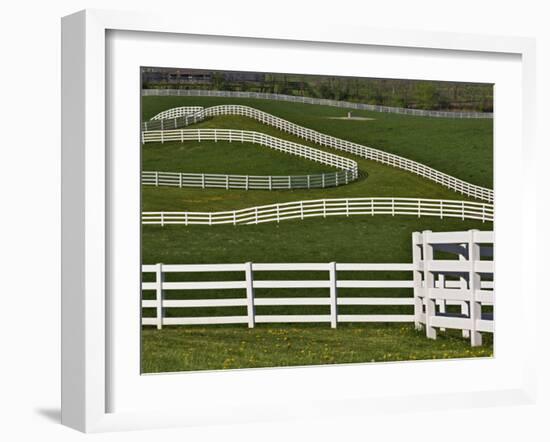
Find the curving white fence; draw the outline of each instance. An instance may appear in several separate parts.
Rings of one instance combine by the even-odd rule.
[[[354,180],[353,172],[345,170],[340,172],[306,175],[273,176],[235,175],[191,173],[148,171],[142,171],[142,185],[179,187],[212,188],[252,190],[280,190],[326,188],[334,187],[345,184]]]
[[[494,218],[494,205],[467,201],[406,198],[373,197],[375,198],[356,198],[324,199],[290,202],[252,207],[239,210],[214,212],[173,212],[169,211],[153,212],[142,212],[142,224],[158,225],[224,225],[256,224],[294,219],[303,219],[311,217],[374,215],[394,215],[429,216],[443,218],[471,219],[492,222]]]
[[[203,109],[191,115],[184,115],[186,107],[175,108],[169,111],[181,112],[183,116],[146,122],[143,126],[142,139],[153,129],[169,129],[186,126],[203,120],[208,117],[223,115],[236,115],[245,116],[320,145],[351,153],[358,156],[405,170],[411,172],[442,185],[456,192],[478,199],[491,202],[495,199],[493,190],[464,181],[420,163],[400,156],[317,132],[259,110],[247,106],[235,105],[221,105]],[[173,141],[177,141],[176,136]]]
[[[142,183],[157,185],[170,185],[182,187],[218,187],[246,189],[264,189],[269,190],[322,187],[329,187],[345,184],[358,178],[358,163],[351,159],[258,132],[229,129],[180,129],[176,130],[142,131],[142,143],[160,142],[160,143],[177,141],[182,143],[186,141],[215,141],[244,142],[258,144],[279,151],[340,169],[343,171],[294,177],[290,176],[248,176],[205,174],[185,174],[153,172],[145,172],[145,181],[142,177]]]
[[[201,106],[185,106],[187,107],[182,107],[170,109],[162,112],[158,114],[151,118],[151,120],[156,120],[169,119],[184,116],[184,115],[195,114],[205,108]]]
[[[189,90],[179,89],[142,89],[142,96],[182,96],[248,98],[276,100],[328,106],[350,109],[365,110],[384,113],[391,113],[416,116],[444,118],[475,119],[493,119],[493,113],[485,112],[475,112],[465,111],[461,112],[428,110],[393,107],[342,101],[281,94],[237,91],[197,90],[193,89]]]

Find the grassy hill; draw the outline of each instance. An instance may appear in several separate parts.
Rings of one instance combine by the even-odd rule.
[[[219,116],[191,126],[193,128],[216,128],[249,130],[261,132],[350,158],[358,162],[361,175],[358,181],[337,188],[283,191],[247,191],[216,189],[180,189],[143,186],[142,209],[148,211],[173,210],[209,211],[239,209],[257,205],[320,198],[367,197],[372,196],[415,197],[450,199],[471,199],[442,186],[411,173],[341,151],[319,146],[248,118],[237,116]],[[330,168],[311,161],[274,151],[262,146],[247,144],[210,141],[206,142],[166,143],[154,143],[143,145],[143,170],[156,170],[178,172],[273,174],[291,174],[316,173],[330,170]],[[296,103],[282,103],[292,108]],[[342,120],[335,120],[340,124],[346,122]]]
[[[365,121],[331,119],[331,117],[344,117],[348,110],[333,107],[265,100],[209,97],[142,97],[142,114],[144,121],[164,110],[179,106],[211,106],[221,104],[241,104],[257,108],[306,127],[331,135],[403,156],[430,166],[436,169],[475,184],[490,188],[493,188],[493,121],[489,119],[455,119],[433,118],[381,113],[365,111],[353,111],[353,115],[373,119]],[[248,129],[239,120],[237,128]],[[215,127],[225,127],[219,125],[219,120]]]

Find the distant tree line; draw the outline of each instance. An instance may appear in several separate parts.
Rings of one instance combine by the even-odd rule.
[[[488,84],[435,81],[364,78],[269,73],[216,71],[148,68],[142,71],[142,88],[170,88],[241,91],[273,93],[357,102],[397,107],[442,110],[459,110],[493,112],[493,85]]]

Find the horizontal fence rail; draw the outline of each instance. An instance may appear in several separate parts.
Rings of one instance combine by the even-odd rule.
[[[198,90],[194,89],[188,90],[180,89],[142,89],[142,96],[186,96],[211,97],[247,98],[275,100],[328,106],[348,109],[365,110],[384,113],[392,113],[404,115],[443,118],[476,119],[493,119],[493,113],[483,112],[474,112],[464,111],[460,112],[417,109],[404,108],[343,101],[280,94],[237,91]]]
[[[370,147],[331,136],[309,129],[259,110],[247,106],[235,105],[221,105],[202,109],[194,114],[188,115],[188,107],[183,107],[171,109],[164,112],[171,112],[175,114],[181,113],[181,116],[168,119],[149,120],[143,124],[142,140],[146,142],[147,137],[154,137],[156,141],[163,142],[163,135],[159,135],[158,129],[163,130],[165,134],[167,130],[181,128],[201,121],[208,117],[223,115],[236,115],[245,116],[317,144],[350,153],[366,159],[375,161],[413,173],[435,182],[461,194],[478,199],[490,202],[494,200],[494,190],[475,185],[436,170],[428,166],[406,158]],[[171,134],[172,141],[177,141],[177,135]],[[162,117],[163,112],[153,118]]]
[[[268,176],[211,174],[146,171],[142,171],[142,184],[156,186],[211,188],[251,190],[279,190],[325,188],[334,187],[354,181],[353,172],[345,170],[338,172],[308,175]]]
[[[435,232],[427,231],[413,233],[412,243],[413,247],[413,269],[415,312],[415,324],[418,329],[425,327],[427,338],[436,339],[438,327],[443,330],[447,328],[462,330],[463,337],[470,337],[471,345],[478,346],[482,344],[482,332],[494,332],[493,313],[483,313],[482,305],[494,306],[494,270],[493,253],[494,237],[493,232],[482,232],[475,230],[465,232]],[[451,302],[460,305],[461,309],[460,313],[449,314],[445,306]],[[435,257],[438,252],[454,255],[455,259],[441,258]],[[445,283],[448,277],[454,277],[453,284]]]
[[[215,141],[244,142],[258,144],[279,151],[336,168],[341,169],[341,172],[333,172],[321,174],[294,176],[253,176],[233,175],[203,174],[179,174],[164,172],[145,172],[145,179],[142,174],[142,183],[154,185],[169,185],[183,187],[211,187],[249,189],[265,189],[270,190],[304,188],[316,188],[331,187],[345,184],[358,178],[358,166],[357,162],[348,158],[254,131],[226,129],[178,129],[168,130],[142,131],[142,143],[160,142]],[[157,180],[157,173],[162,173],[162,179]]]
[[[356,198],[324,199],[300,201],[259,206],[232,211],[210,212],[142,212],[142,223],[157,225],[190,225],[255,224],[313,217],[371,215],[393,215],[430,216],[442,218],[448,218],[471,219],[484,221],[493,221],[494,215],[493,204],[464,201],[427,199],[373,197],[375,198]]]

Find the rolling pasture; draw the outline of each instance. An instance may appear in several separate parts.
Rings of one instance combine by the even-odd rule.
[[[142,371],[154,372],[421,359],[492,356],[492,336],[479,347],[471,348],[455,330],[441,333],[436,341],[428,339],[411,324],[344,324],[333,331],[325,324],[260,324],[251,330],[239,325],[173,326],[160,330],[142,327]],[[306,263],[317,262],[378,263],[384,262],[403,263],[412,262],[411,233],[417,231],[492,230],[492,223],[470,220],[379,215],[373,216],[316,218],[246,226],[165,226],[143,225],[142,230],[142,263],[147,264],[278,262]],[[371,119],[367,120],[335,119],[345,115],[345,110],[323,106],[262,100],[197,97],[142,97],[142,114],[144,121],[164,110],[180,106],[209,106],[221,104],[245,104],[324,133],[404,156],[474,184],[492,188],[492,120],[442,119],[354,111],[353,115]],[[360,174],[357,180],[344,185],[325,189],[259,190],[181,188],[142,186],[142,211],[216,211],[240,209],[253,206],[325,198],[381,197],[385,196],[464,200],[472,200],[440,185],[408,172],[343,152],[337,152],[358,162]],[[286,175],[331,172],[331,167],[251,144],[235,142],[192,141],[183,143],[151,143],[142,145],[142,170],[207,173]],[[219,128],[257,131],[333,153],[332,149],[319,146],[248,118],[237,116],[218,116],[198,123],[192,128]],[[240,314],[242,307],[213,307],[206,309],[167,309],[167,314],[192,316],[217,314]],[[326,290],[263,289],[256,296],[326,296]],[[411,313],[411,306],[347,306],[354,311]],[[267,313],[296,314],[304,309],[324,313],[326,306],[262,307]],[[198,299],[205,296],[201,291],[180,292],[175,289],[166,299]],[[209,291],[211,297],[243,296],[238,290]],[[374,296],[390,289],[361,289],[361,296]],[[411,289],[392,289],[386,296],[408,296]],[[316,279],[315,272],[300,272],[303,278]],[[357,295],[358,289],[345,289],[349,296]],[[216,280],[219,276],[208,274],[205,279]],[[376,277],[366,272],[361,279]],[[284,271],[277,278],[288,278]],[[152,314],[145,309],[144,316]]]

